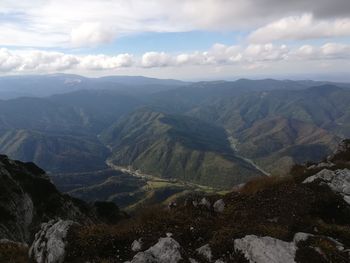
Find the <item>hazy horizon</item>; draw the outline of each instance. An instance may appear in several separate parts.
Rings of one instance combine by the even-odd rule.
[[[277,80],[306,81],[318,81],[335,82],[339,82],[350,83],[350,76],[345,74],[323,75],[322,74],[316,75],[301,74],[297,75],[270,75],[234,76],[229,76],[218,78],[213,77],[199,78],[174,78],[162,76],[142,75],[130,75],[112,74],[108,74],[93,76],[86,74],[73,73],[57,72],[52,73],[38,73],[16,74],[0,75],[0,78],[7,77],[15,77],[38,76],[43,76],[68,75],[74,75],[86,78],[92,78],[115,77],[134,77],[153,78],[163,80],[177,80],[186,82],[217,81],[235,81],[243,79],[252,80],[264,80],[268,79]]]

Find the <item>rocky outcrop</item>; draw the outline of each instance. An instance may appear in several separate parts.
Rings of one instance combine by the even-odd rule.
[[[68,231],[71,226],[75,224],[73,221],[66,221],[60,220],[56,221],[52,220],[47,223],[42,224],[41,229],[35,236],[35,239],[30,249],[29,254],[30,258],[39,263],[63,263],[65,256],[66,238]]]
[[[334,171],[326,169],[322,170],[316,174],[307,178],[303,181],[303,183],[307,183],[318,182],[321,184],[325,184],[329,186],[334,192],[338,193],[343,196],[344,201],[346,201],[349,205],[350,203],[350,170],[348,169],[339,169]]]
[[[295,242],[287,242],[277,239],[270,237],[260,237],[253,235],[248,235],[241,239],[237,239],[234,241],[235,249],[241,251],[249,262],[266,263],[278,263],[282,262],[287,263],[294,263],[295,254],[297,249]]]
[[[102,222],[113,223],[126,216],[119,211],[118,207],[113,204],[103,202],[99,202],[94,205],[90,205],[84,202],[61,193],[57,190],[43,170],[32,163],[25,163],[18,161],[11,160],[6,156],[0,154],[0,239],[7,239],[20,242],[30,242],[36,232],[40,229],[40,225],[53,219],[72,220],[84,224],[89,224]]]
[[[0,158],[0,238],[4,238],[22,242],[28,241],[30,234],[29,228],[33,221],[34,217],[34,205],[31,197],[23,188],[18,180],[19,176],[25,179],[29,179],[33,172],[38,172],[38,178],[42,178],[43,174],[40,169],[30,164],[23,164],[9,159],[5,156],[1,155]]]
[[[261,237],[254,235],[248,235],[243,238],[234,240],[234,245],[236,250],[242,253],[247,260],[252,263],[279,263],[281,262],[286,263],[305,262],[305,258],[303,258],[306,248],[307,254],[314,253],[313,257],[317,262],[315,255],[322,258],[323,262],[333,262],[333,260],[330,261],[326,254],[331,254],[332,249],[336,250],[343,254],[340,258],[344,259],[347,263],[350,258],[341,243],[332,238],[324,236],[316,236],[312,234],[302,233],[296,233],[292,241],[288,242],[267,236]],[[326,244],[326,249],[324,250],[320,247],[322,244]],[[314,242],[316,239],[319,242]],[[313,241],[309,241],[311,238]]]
[[[164,238],[160,238],[158,242],[153,246],[147,250],[146,251],[137,253],[132,260],[131,263],[144,263],[148,262],[167,263],[175,263],[179,262],[182,258],[180,251],[180,247],[179,243],[172,238],[170,237],[166,237]]]

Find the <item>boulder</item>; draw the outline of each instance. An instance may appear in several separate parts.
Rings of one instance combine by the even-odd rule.
[[[224,211],[225,205],[224,201],[221,199],[217,200],[213,205],[214,211],[218,213],[222,213]]]
[[[43,223],[41,226],[41,230],[35,235],[35,239],[30,249],[29,254],[30,258],[39,263],[63,263],[66,253],[65,249],[66,247],[66,238],[69,228],[76,223],[70,220],[66,221],[62,220],[52,220],[47,223]]]
[[[319,184],[327,184],[334,192],[338,193],[343,196],[344,201],[346,201],[349,205],[350,203],[350,170],[348,169],[339,169],[334,171],[326,169],[322,170],[316,174],[307,178],[302,182],[305,183],[311,183],[317,181],[321,183]]]
[[[146,251],[137,253],[132,260],[131,263],[145,263],[149,262],[166,263],[175,263],[179,262],[182,258],[180,251],[180,247],[179,243],[172,238],[170,237],[166,237],[164,238],[160,238],[158,242],[147,250]]]

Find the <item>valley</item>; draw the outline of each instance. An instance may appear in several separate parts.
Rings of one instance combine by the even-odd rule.
[[[203,193],[224,192],[255,177],[284,174],[296,163],[318,161],[334,150],[341,139],[350,136],[350,108],[347,102],[350,98],[350,90],[347,84],[315,82],[264,80],[247,80],[188,83],[169,80],[120,78],[82,79],[78,81],[66,81],[81,78],[73,75],[59,75],[36,79],[35,83],[55,82],[56,88],[63,91],[46,97],[16,97],[0,101],[0,152],[21,161],[33,161],[48,171],[52,179],[60,190],[87,201],[106,200],[115,202],[118,206],[130,210],[142,204],[165,203],[179,196],[194,192]],[[33,83],[21,78],[18,85],[22,88]],[[17,86],[15,77],[10,84]]]
[[[237,150],[237,145],[236,147],[237,140],[231,136],[228,136],[228,140],[233,151],[235,151],[237,157],[242,159],[244,161],[249,163],[256,169],[262,173],[262,174],[266,176],[270,176],[271,174],[267,172],[260,167],[256,164],[252,160],[247,158],[240,155],[239,154]]]

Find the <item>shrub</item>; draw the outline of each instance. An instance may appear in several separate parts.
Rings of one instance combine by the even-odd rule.
[[[28,248],[24,246],[19,245],[12,243],[2,243],[4,244],[0,244],[0,262],[17,263],[28,263]]]
[[[282,184],[288,183],[289,182],[293,182],[293,178],[290,176],[264,176],[262,177],[257,177],[251,180],[244,185],[239,191],[240,193],[249,195],[254,194],[255,194],[260,191],[262,191],[269,188],[276,187]]]

